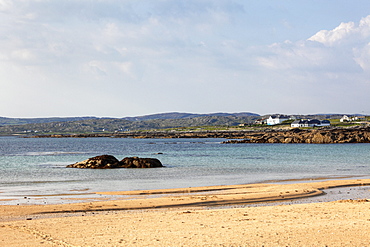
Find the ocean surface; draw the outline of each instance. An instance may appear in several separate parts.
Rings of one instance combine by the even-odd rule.
[[[104,199],[102,195],[97,195],[93,192],[151,189],[176,188],[216,185],[241,184],[261,182],[276,180],[322,178],[322,177],[339,178],[347,176],[370,178],[370,144],[220,144],[225,139],[135,139],[113,138],[34,138],[0,137],[0,204],[35,204],[56,203],[67,200],[74,202],[81,199],[88,200],[95,200]],[[64,168],[69,164],[81,161],[102,154],[114,155],[118,160],[132,156],[157,158],[167,167],[151,169],[123,169],[99,170]]]

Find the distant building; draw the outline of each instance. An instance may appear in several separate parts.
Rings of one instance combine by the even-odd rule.
[[[340,122],[349,122],[359,120],[363,120],[366,118],[362,116],[360,116],[344,115],[340,120]]]
[[[329,120],[322,120],[320,126],[323,126],[321,127],[326,126],[331,126],[331,124]]]
[[[290,119],[289,116],[283,115],[273,115],[269,117],[266,121],[267,125],[273,125],[280,124],[285,121]]]
[[[261,119],[257,119],[255,122],[255,124],[262,124],[260,125],[264,124],[267,124],[267,118],[259,118]]]
[[[351,119],[354,119],[350,116],[344,115],[340,120],[340,122],[345,122],[354,121]]]
[[[291,127],[295,128],[300,127],[317,127],[330,126],[331,124],[329,120],[322,120],[322,121],[315,119],[300,119],[302,120],[297,120],[291,123]]]

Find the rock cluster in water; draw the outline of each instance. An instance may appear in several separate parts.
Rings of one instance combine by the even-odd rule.
[[[163,167],[162,163],[158,159],[152,158],[127,157],[120,161],[115,157],[111,155],[103,155],[94,157],[88,159],[74,164],[68,165],[67,168],[77,168],[100,169],[104,169],[125,168],[150,168]]]
[[[369,127],[365,128],[328,129],[304,130],[298,129],[294,129],[286,131],[270,131],[252,132],[244,135],[242,140],[231,140],[223,142],[225,143],[314,143],[318,144],[331,143],[370,143],[370,128]]]

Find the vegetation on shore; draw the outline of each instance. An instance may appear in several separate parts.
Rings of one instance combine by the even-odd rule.
[[[255,114],[248,115],[248,113],[241,114],[206,114],[202,116],[189,117],[184,114],[181,115],[173,113],[170,115],[165,116],[157,114],[159,118],[155,119],[151,116],[138,118],[100,118],[92,117],[70,118],[73,120],[63,118],[63,121],[57,121],[61,118],[43,119],[32,119],[32,123],[24,124],[3,124],[0,127],[0,135],[20,135],[24,136],[45,135],[67,135],[84,134],[93,136],[99,134],[103,136],[116,135],[125,135],[130,132],[146,132],[150,131],[161,132],[198,132],[221,131],[235,131],[279,129],[290,128],[291,120],[275,126],[259,125],[254,124],[257,119],[262,117]],[[330,119],[332,126],[337,127],[347,127],[364,124],[363,123],[353,122],[343,123],[339,121],[339,115],[318,115],[316,116],[300,116],[308,118]],[[175,117],[173,118],[165,118],[167,117]],[[368,116],[367,121],[370,120]]]
[[[213,116],[209,116],[205,117],[188,118],[178,119],[157,119],[141,121],[133,121],[122,119],[93,119],[76,121],[62,122],[39,123],[19,125],[8,125],[0,127],[0,135],[12,135],[16,134],[21,135],[56,134],[71,134],[75,133],[79,134],[88,133],[117,133],[131,131],[141,131],[171,129],[180,129],[185,130],[185,128],[195,129],[199,126],[209,126],[208,129],[223,128],[228,128],[225,126],[237,126],[241,123],[249,122],[253,122],[253,117],[235,117]]]

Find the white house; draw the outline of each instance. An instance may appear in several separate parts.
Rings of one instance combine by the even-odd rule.
[[[257,119],[254,123],[255,124],[266,124],[267,122],[267,118],[259,118],[261,119]]]
[[[345,115],[340,119],[340,122],[347,122],[352,121],[352,117]]]
[[[285,115],[271,115],[267,120],[267,122],[266,120],[267,125],[274,125],[282,123],[284,121],[289,120],[289,117]]]
[[[291,123],[291,127],[295,128],[304,127],[305,127],[307,120],[295,120],[295,121]]]
[[[350,116],[344,115],[340,120],[340,122],[347,122],[359,120],[363,120],[365,118],[361,116],[360,117],[356,116]]]
[[[300,119],[302,120],[297,120],[291,123],[291,127],[295,128],[300,127],[317,127],[330,126],[331,124],[329,120],[322,120],[322,121],[315,119],[306,119],[304,120]]]

